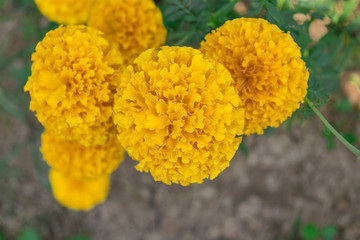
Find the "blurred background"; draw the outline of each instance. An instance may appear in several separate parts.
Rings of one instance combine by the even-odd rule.
[[[360,239],[360,164],[354,155],[344,148],[311,112],[307,105],[300,109],[278,129],[268,129],[264,135],[245,137],[242,145],[228,168],[214,180],[185,187],[154,182],[151,175],[137,172],[133,167],[136,163],[127,157],[112,176],[112,186],[107,201],[88,212],[75,212],[62,207],[53,199],[48,179],[48,167],[39,151],[42,128],[29,108],[30,97],[22,91],[31,70],[31,57],[36,45],[48,31],[57,27],[39,13],[33,0],[0,0],[0,240],[8,239],[33,240],[88,240],[92,239],[121,240],[175,240],[180,239],[239,240],[333,240],[337,239],[354,240]],[[310,73],[308,96],[339,131],[352,144],[359,147],[360,117],[360,55],[360,9],[358,0],[256,0],[252,1],[200,0],[156,0],[163,13],[168,32],[167,44],[198,47],[205,34],[230,19],[243,16],[265,18],[291,34],[300,47]]]

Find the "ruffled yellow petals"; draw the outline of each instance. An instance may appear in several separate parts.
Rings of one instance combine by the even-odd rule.
[[[116,169],[123,159],[124,150],[117,139],[115,135],[111,136],[105,145],[98,145],[86,147],[78,143],[64,139],[52,134],[50,131],[46,130],[42,135],[42,142],[41,151],[45,160],[51,167],[65,175],[73,178],[82,179],[93,179],[105,175],[109,175]]]
[[[36,51],[32,56],[32,73],[25,87],[25,91],[29,91],[31,96],[30,109],[37,112],[38,120],[48,129],[63,138],[81,143],[86,146],[104,144],[113,130],[112,110],[113,100],[113,93],[119,83],[119,74],[122,70],[123,59],[118,50],[102,37],[100,32],[84,26],[61,26],[56,29],[47,33],[45,37],[36,47]]]
[[[64,206],[76,210],[82,210],[86,211],[89,210],[106,199],[109,190],[110,182],[109,175],[105,175],[91,180],[82,180],[68,176],[64,175],[57,171],[52,169],[49,174],[49,178],[52,188],[53,194],[56,200]]]
[[[245,105],[245,125],[244,134],[248,135],[253,133],[262,134],[264,129],[268,127],[277,127],[291,115],[300,105],[307,93],[307,83],[309,74],[304,62],[301,58],[301,54],[300,49],[294,41],[289,33],[284,33],[275,25],[269,23],[263,19],[240,18],[227,22],[222,26],[206,36],[205,39],[201,44],[200,50],[210,58],[224,65],[230,72],[235,81],[234,85],[242,101]]]
[[[50,20],[56,22],[60,24],[80,24],[85,23],[88,19],[90,15],[91,11],[94,6],[99,0],[78,0],[74,1],[70,0],[35,0],[36,5],[41,13]]]
[[[234,136],[243,134],[245,112],[237,92],[233,87],[234,83],[230,73],[221,65],[205,58],[200,51],[186,47],[162,47],[161,50],[150,49],[144,52],[134,61],[134,65],[127,68],[121,78],[121,83],[115,96],[114,113],[114,121],[119,131],[118,138],[131,157],[140,163],[135,168],[140,171],[150,172],[156,181],[161,181],[167,184],[176,183],[187,185],[194,183],[202,183],[205,178],[213,179],[228,166],[241,141],[241,137],[237,138]]]
[[[90,27],[97,29],[103,32],[105,37],[109,40],[115,43],[125,60],[125,64],[131,64],[134,59],[142,52],[150,48],[155,48],[159,47],[165,43],[167,31],[163,23],[161,11],[156,6],[153,0],[102,0],[92,13],[88,23]]]

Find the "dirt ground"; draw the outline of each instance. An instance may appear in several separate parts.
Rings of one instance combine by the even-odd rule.
[[[288,236],[298,212],[302,210],[302,222],[312,222],[321,227],[332,224],[340,230],[336,240],[360,240],[360,164],[350,152],[337,142],[337,148],[332,151],[327,151],[325,142],[321,135],[323,127],[316,118],[300,126],[294,126],[292,130],[288,131],[281,127],[271,136],[252,136],[244,138],[250,152],[248,159],[238,152],[227,169],[214,180],[185,187],[174,185],[170,186],[154,181],[149,174],[137,172],[133,167],[136,163],[127,157],[112,176],[112,186],[107,201],[88,212],[74,212],[63,207],[57,203],[42,182],[46,176],[46,172],[35,171],[46,164],[36,160],[29,146],[20,151],[9,163],[10,167],[5,168],[0,161],[0,233],[4,233],[8,240],[14,240],[22,227],[31,227],[37,230],[44,240],[66,240],[77,234],[86,234],[93,240],[273,240],[277,235]],[[7,116],[0,115],[0,157],[29,137],[30,132],[29,126]],[[15,19],[13,25],[0,24],[1,42],[10,29],[16,29]]]
[[[42,186],[36,172],[30,149],[26,148],[16,157],[10,163],[14,173],[0,181],[0,231],[5,233],[9,239],[16,239],[16,235],[25,225],[35,228],[45,240],[65,239],[80,233],[85,233],[95,240],[176,240],[181,239],[230,240],[234,239],[247,240],[271,240],[277,235],[288,235],[299,210],[302,209],[302,222],[313,222],[320,227],[330,224],[336,225],[339,230],[338,239],[353,240],[360,239],[360,194],[360,165],[352,154],[339,144],[334,151],[328,151],[320,134],[322,126],[316,118],[300,126],[296,126],[290,131],[280,128],[271,136],[250,136],[245,139],[250,151],[248,159],[238,152],[227,169],[214,180],[185,187],[174,185],[170,186],[154,181],[150,175],[138,172],[132,167],[136,164],[128,156],[112,176],[112,187],[107,201],[88,212],[74,212],[62,207],[53,199],[51,192]],[[0,120],[0,125],[3,144],[0,149],[0,156],[17,142],[26,137],[29,130],[18,122]]]

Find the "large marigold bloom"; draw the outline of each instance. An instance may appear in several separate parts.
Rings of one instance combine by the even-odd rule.
[[[50,20],[56,22],[60,24],[79,24],[86,23],[90,15],[90,13],[93,7],[99,0],[75,0],[77,1],[69,0],[35,0],[36,5],[41,13]]]
[[[37,112],[38,119],[45,127],[61,137],[76,141],[86,146],[106,143],[113,126],[112,115],[113,95],[119,80],[119,75],[123,61],[121,55],[115,47],[102,37],[100,32],[85,26],[74,26],[70,25],[66,27],[61,26],[55,30],[47,33],[45,37],[36,47],[36,51],[32,56],[32,73],[25,87],[25,91],[29,91],[31,96],[30,109]]]
[[[134,66],[128,66],[121,79],[121,84],[115,97],[114,112],[114,121],[119,131],[118,138],[131,157],[139,162],[135,168],[140,171],[150,172],[156,181],[162,181],[167,184],[178,183],[185,185],[192,183],[202,183],[205,178],[213,179],[228,166],[238,147],[242,138],[235,135],[241,135],[244,125],[244,113],[239,96],[232,85],[233,80],[229,72],[220,64],[204,58],[200,51],[187,47],[162,47],[161,50],[150,49],[142,53],[134,62]]]
[[[52,188],[53,194],[56,200],[64,206],[76,210],[83,210],[87,211],[96,205],[102,202],[106,199],[109,190],[110,182],[110,175],[105,175],[95,179],[89,180],[82,180],[64,175],[62,173],[52,169],[49,174],[49,178]]]
[[[235,87],[245,105],[246,112],[245,117],[246,122],[245,125],[244,134],[248,135],[254,133],[262,134],[264,129],[268,127],[277,127],[290,116],[300,105],[307,93],[307,83],[309,74],[304,62],[301,58],[300,48],[294,41],[289,33],[285,33],[276,26],[262,19],[258,19],[240,18],[227,22],[222,26],[206,36],[204,41],[201,44],[201,51],[211,58],[223,64],[231,73],[235,81]]]
[[[119,141],[117,140],[116,135],[112,135],[106,144],[86,147],[76,142],[75,142],[60,138],[46,129],[42,136],[42,142],[41,151],[45,160],[51,167],[65,175],[72,178],[83,179],[91,179],[99,177],[99,176],[108,175],[116,169],[123,159],[124,150]]]
[[[142,52],[150,48],[155,48],[159,47],[165,43],[167,32],[163,22],[161,13],[152,0],[103,0],[93,11],[88,22],[88,25],[103,32],[105,37],[109,40],[115,43],[125,59],[127,64],[131,64],[134,59]]]

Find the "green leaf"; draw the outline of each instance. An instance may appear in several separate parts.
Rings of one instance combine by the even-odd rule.
[[[278,23],[282,23],[283,21],[282,22],[282,17],[280,13],[275,5],[269,2],[267,2],[265,3],[265,7],[266,9],[268,14]]]
[[[183,17],[184,13],[184,12],[180,10],[176,12],[175,12],[167,17],[165,17],[165,21],[176,21]]]
[[[281,10],[283,7],[286,0],[277,0],[277,6],[278,10]]]
[[[169,5],[171,6],[168,6],[164,12],[164,16],[170,15],[173,14],[178,11],[182,11],[181,10],[178,6],[174,5]]]
[[[17,239],[20,240],[41,240],[41,238],[37,231],[31,228],[24,228],[20,233]]]
[[[329,129],[325,126],[324,127],[324,128],[322,132],[322,135],[327,144],[327,146],[328,150],[332,150],[335,149],[336,145],[335,144],[335,138],[334,136]]]
[[[334,226],[329,225],[329,226],[324,227],[322,230],[322,232],[323,240],[334,240],[337,234],[337,228]]]
[[[353,144],[357,141],[357,137],[355,133],[353,132],[345,132],[344,131],[343,136],[349,143]]]
[[[258,14],[259,14],[262,9],[264,8],[265,0],[262,0],[258,1],[258,4],[255,10],[255,13]]]
[[[352,106],[350,102],[349,103],[348,99],[343,97],[344,98],[337,99],[335,103],[335,108],[338,112],[347,113],[351,112],[352,110]]]
[[[300,233],[301,219],[302,210],[301,208],[298,212],[296,217],[293,223],[292,230],[289,240],[296,240],[298,239],[299,231]]]
[[[244,137],[239,147],[239,150],[244,154],[245,158],[248,158],[249,154],[249,151],[244,141]]]
[[[355,31],[359,29],[360,27],[360,15],[358,14],[357,14],[348,25],[345,29],[352,32],[353,31]]]
[[[313,224],[310,223],[303,227],[301,234],[304,239],[305,240],[316,240],[319,236],[320,238],[321,233],[319,229]]]
[[[0,233],[0,240],[6,240],[5,235],[2,233]]]
[[[341,16],[340,17],[339,21],[346,21],[351,15],[355,10],[357,6],[358,2],[358,0],[350,0],[348,1],[347,1],[343,7],[343,11]]]
[[[70,238],[69,240],[89,240],[91,239],[87,236],[83,235],[77,235],[75,236]]]

